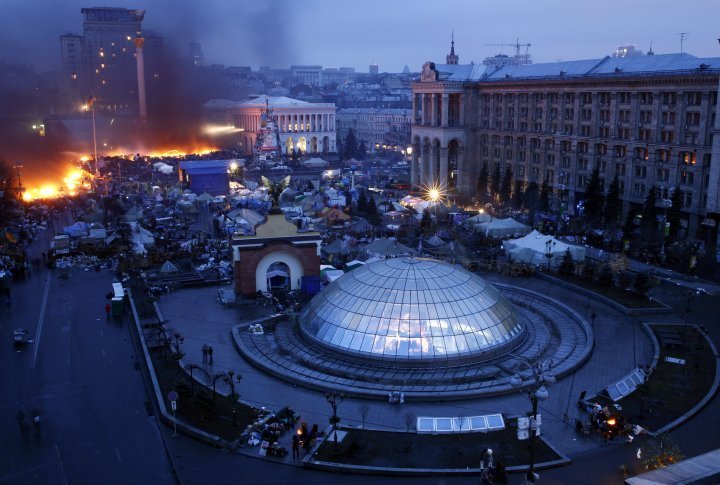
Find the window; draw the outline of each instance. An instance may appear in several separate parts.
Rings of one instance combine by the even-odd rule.
[[[649,92],[644,92],[639,94],[640,104],[641,104],[645,105],[654,103],[653,102],[653,93]]]
[[[673,143],[674,139],[674,131],[661,130],[661,142],[668,143]]]
[[[701,104],[701,93],[687,93],[687,104],[690,105],[696,106]]]
[[[579,159],[578,160],[577,166],[579,170],[581,170],[586,171],[588,168],[588,160],[583,158]]]
[[[617,97],[620,104],[629,104],[630,102],[631,97],[629,92],[620,92]]]
[[[548,96],[548,101],[552,104],[556,104],[558,100],[558,94],[556,93],[549,93]]]
[[[636,197],[644,197],[645,195],[645,185],[643,184],[639,184],[635,183],[633,187],[633,195]]]
[[[627,153],[627,147],[623,145],[615,145],[613,149],[613,155],[616,157],[625,157]]]
[[[582,112],[582,120],[587,121],[588,121],[592,119],[592,110],[590,109],[583,109]]]
[[[600,104],[600,106],[609,106],[611,101],[610,93],[599,93],[598,98],[598,100]]]
[[[494,151],[494,156],[495,158],[499,158],[500,156],[500,150],[499,148],[495,148]]]
[[[675,105],[676,103],[676,93],[672,92],[665,92],[661,94],[662,102],[665,105]]]
[[[573,134],[573,125],[571,124],[566,124],[564,127],[564,135],[568,135],[568,136]]]
[[[647,175],[647,167],[643,166],[635,165],[634,175],[636,178],[645,179]]]
[[[581,103],[584,104],[590,104],[592,101],[592,93],[588,92],[583,92],[585,93],[581,93]]]
[[[686,113],[686,125],[691,126],[698,126],[700,121],[700,113],[694,112],[690,113]]]
[[[513,155],[513,151],[511,150],[506,150],[506,154],[505,158],[508,160],[512,160]]]
[[[535,93],[534,95],[533,93],[533,98],[534,102],[538,103],[542,102],[544,97],[542,93]]]
[[[586,137],[590,137],[591,135],[591,130],[590,126],[584,125],[582,127],[581,125],[580,135]]]
[[[566,103],[574,103],[574,99],[575,99],[574,93],[566,93],[564,97],[565,104]]]
[[[602,138],[610,138],[610,128],[606,126],[602,127],[601,127],[599,131],[599,136]]]
[[[622,122],[629,122],[630,120],[630,111],[628,110],[620,110],[619,113],[619,121]]]
[[[647,129],[642,129],[638,130],[638,139],[642,141],[651,141],[652,137],[652,131]]]
[[[684,152],[680,152],[680,162],[686,165],[695,165],[696,163],[696,154],[695,152],[683,151]]]
[[[554,166],[555,164],[555,155],[549,154],[547,156],[546,162],[548,166]]]
[[[630,129],[628,128],[620,128],[618,131],[618,138],[627,140],[630,139]],[[646,131],[648,130],[643,130]]]
[[[524,177],[525,175],[525,165],[519,165],[518,169],[518,173],[519,177]]]
[[[692,206],[693,195],[692,192],[684,192],[684,204],[682,204],[686,207],[688,207]]]
[[[681,183],[685,185],[692,185],[694,182],[694,173],[689,171],[682,171],[681,174]]]
[[[615,171],[616,175],[620,176],[624,176],[626,173],[626,167],[625,163],[616,163],[615,166]]]
[[[586,187],[587,183],[587,176],[585,175],[579,175],[577,178],[577,188],[583,189]]]
[[[566,108],[564,111],[564,115],[565,119],[572,119],[574,116],[574,109],[572,108]]]
[[[546,177],[552,184],[552,182],[554,179],[554,170],[547,170],[546,173]]]
[[[652,111],[644,110],[640,112],[640,122],[645,123],[650,123],[652,120]]]
[[[661,123],[666,124],[674,124],[675,122],[675,112],[673,111],[663,111],[661,115]]]
[[[668,182],[669,180],[669,173],[670,173],[669,169],[665,169],[661,168],[657,170],[657,180],[660,182]]]

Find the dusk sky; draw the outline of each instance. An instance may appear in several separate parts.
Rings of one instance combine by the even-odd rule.
[[[372,62],[378,63],[381,71],[398,72],[406,65],[416,72],[426,60],[444,62],[453,30],[461,63],[481,62],[484,57],[499,53],[512,54],[514,48],[485,45],[510,42],[532,43],[529,52],[535,62],[597,58],[610,54],[618,44],[629,43],[646,52],[651,43],[656,54],[680,52],[680,32],[688,32],[683,50],[699,57],[720,57],[719,36],[720,1],[712,0],[609,0],[599,1],[545,0],[486,1],[476,0],[366,0],[359,2],[319,0],[146,0],[2,0],[3,14],[0,18],[0,60],[35,64],[37,71],[57,69],[60,61],[59,36],[64,33],[82,33],[81,7],[102,6],[146,9],[145,28],[165,37],[167,47],[185,55],[187,42],[193,39],[202,42],[207,62],[234,65],[287,67],[291,64],[318,64],[328,67],[351,66],[364,73]]]

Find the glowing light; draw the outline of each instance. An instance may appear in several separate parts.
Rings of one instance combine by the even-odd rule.
[[[615,418],[611,418],[607,420],[607,424],[610,426],[615,426],[617,422]]]
[[[240,132],[244,131],[244,129],[235,127],[231,125],[206,125],[201,128],[204,135],[213,136],[225,135],[233,133]]]
[[[231,162],[229,166],[231,172],[233,172],[237,170],[238,169],[238,165],[237,162]]]
[[[433,188],[428,191],[428,196],[431,201],[436,202],[440,197],[440,193],[438,189]]]

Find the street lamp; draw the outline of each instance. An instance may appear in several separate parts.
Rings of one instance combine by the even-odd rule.
[[[334,436],[334,444],[336,448],[338,443],[337,432],[337,424],[339,423],[340,419],[337,414],[337,408],[339,404],[344,400],[345,396],[341,393],[326,393],[325,397],[327,402],[331,405],[332,411],[332,415],[329,420],[332,427],[333,432]]]
[[[234,376],[239,384],[243,376],[239,375],[235,376],[235,372],[229,369],[224,377],[224,381],[230,386],[231,392],[227,397],[231,400],[232,412],[232,425],[235,426],[237,425],[236,418],[236,409],[237,401],[240,395],[236,392]]]
[[[545,255],[548,261],[547,266],[548,271],[550,271],[551,258],[553,257],[552,248],[558,243],[552,239],[548,239],[545,243],[546,247],[546,255]]]
[[[661,202],[664,209],[662,226],[661,231],[661,245],[660,258],[662,263],[666,262],[665,261],[665,244],[667,224],[667,214],[668,208],[672,206],[672,199],[662,199]]]
[[[545,384],[551,384],[557,381],[555,377],[552,373],[552,360],[540,362],[533,362],[521,356],[513,356],[518,358],[520,362],[529,368],[532,372],[532,380],[529,384],[528,391],[528,396],[532,405],[532,413],[530,419],[530,462],[527,474],[527,481],[533,483],[537,477],[534,471],[535,450],[536,444],[536,438],[540,422],[538,418],[538,402],[545,400],[550,396]],[[525,380],[517,373],[510,378],[510,384],[514,387],[518,389],[525,387]]]

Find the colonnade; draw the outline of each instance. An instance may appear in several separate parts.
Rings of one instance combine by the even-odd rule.
[[[307,113],[298,113],[296,114],[276,114],[275,117],[280,133],[319,132],[335,131],[335,114]]]

